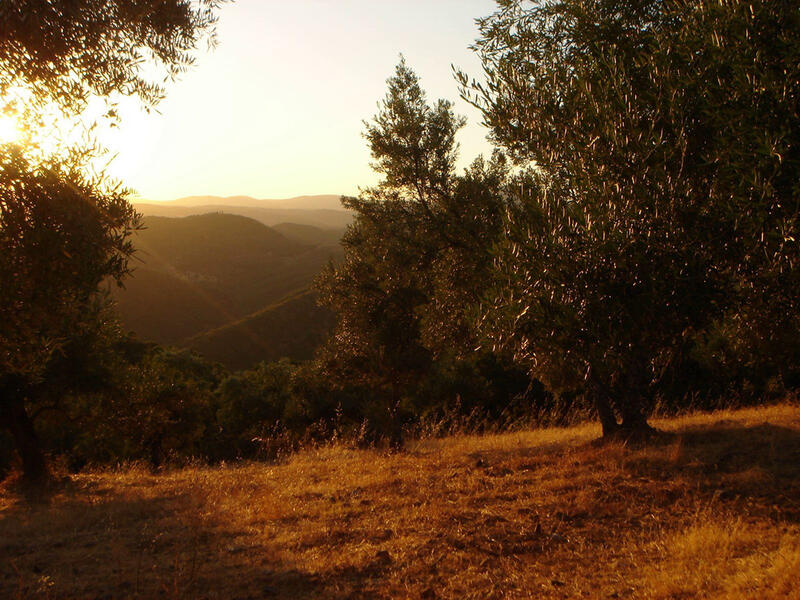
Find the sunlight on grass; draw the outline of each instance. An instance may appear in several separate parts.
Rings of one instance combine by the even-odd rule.
[[[697,521],[683,530],[666,536],[664,540],[655,544],[659,558],[649,564],[643,573],[641,584],[649,598],[686,598],[690,597],[741,598],[800,598],[800,590],[796,590],[796,576],[800,571],[800,542],[796,532],[789,534],[763,524],[750,525],[744,522],[741,517],[727,517],[709,512],[698,516]]]
[[[82,473],[46,505],[28,505],[10,492],[0,492],[0,552],[14,558],[0,567],[0,591],[21,597],[92,597],[110,593],[113,597],[470,598],[800,598],[794,586],[800,563],[800,406],[790,404],[658,420],[659,427],[676,435],[642,447],[593,443],[600,431],[595,425],[421,441],[398,453],[328,446],[301,451],[282,463],[190,467],[155,474],[141,467]]]

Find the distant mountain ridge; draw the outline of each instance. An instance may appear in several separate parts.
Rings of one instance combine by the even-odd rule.
[[[144,199],[133,201],[134,205],[140,204],[189,207],[209,206],[271,208],[303,210],[334,210],[349,211],[341,205],[341,195],[327,194],[320,195],[307,195],[281,199],[260,199],[244,195],[238,195],[225,197],[209,195],[188,196],[172,200],[156,202]]]
[[[212,213],[234,214],[250,218],[260,222],[270,227],[284,223],[291,223],[316,227],[323,229],[331,229],[342,230],[352,222],[353,218],[352,212],[342,209],[306,209],[260,206],[241,206],[214,204],[204,205],[181,205],[168,202],[158,203],[134,203],[134,208],[146,217],[155,216],[177,218]]]

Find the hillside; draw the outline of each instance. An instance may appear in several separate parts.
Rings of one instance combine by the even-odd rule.
[[[137,235],[136,241],[138,250],[152,260],[167,261],[179,267],[184,263],[194,267],[200,262],[206,263],[210,269],[218,269],[219,252],[227,253],[233,258],[249,260],[253,257],[276,254],[285,255],[298,251],[298,244],[289,240],[273,229],[249,218],[233,214],[211,213],[189,216],[179,219],[152,217],[146,218],[144,223],[146,228]]]
[[[113,289],[123,324],[142,338],[162,343],[175,344],[184,339],[244,318],[309,285],[324,264],[342,250],[335,246],[320,244],[313,245],[289,238],[257,221],[239,215],[216,213],[179,218],[145,217],[145,229],[133,237],[137,251],[133,275],[125,280],[125,290]]]
[[[306,360],[312,358],[314,350],[324,341],[334,324],[334,314],[316,305],[316,295],[307,290],[300,292],[243,319],[203,333],[186,340],[180,344],[197,351],[208,359],[221,363],[234,370],[249,368],[261,361],[273,361],[285,357],[297,360]]]
[[[340,244],[341,239],[345,232],[345,227],[325,229],[318,227],[296,223],[280,223],[273,226],[274,230],[291,240],[310,245],[325,245],[336,246]]]
[[[282,223],[294,223],[316,227],[323,229],[341,229],[347,226],[353,219],[352,213],[343,209],[308,209],[250,206],[236,206],[224,204],[182,205],[175,205],[171,203],[134,203],[135,209],[145,216],[159,216],[176,218],[209,213],[223,213],[244,216],[260,222],[268,226],[272,226]]]
[[[599,430],[595,425],[478,437],[466,436],[413,443],[407,451],[393,454],[335,447],[304,451],[280,465],[259,464],[177,470],[157,476],[138,469],[82,473],[48,503],[30,506],[10,491],[0,495],[0,555],[11,558],[0,561],[0,596],[25,598],[172,597],[211,598],[651,598],[800,598],[796,584],[800,562],[800,408],[795,404],[656,421],[670,435],[644,448],[593,444]]]
[[[125,328],[136,333],[140,339],[172,344],[199,332],[217,327],[236,318],[201,287],[170,273],[138,265],[132,275],[126,279],[124,290],[111,286],[111,292],[116,304],[116,309]]]

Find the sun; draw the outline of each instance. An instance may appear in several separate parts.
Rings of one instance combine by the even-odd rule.
[[[0,144],[7,144],[19,141],[22,136],[21,128],[16,118],[12,115],[0,113]]]

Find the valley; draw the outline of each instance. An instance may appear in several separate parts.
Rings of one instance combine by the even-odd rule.
[[[197,198],[198,202],[217,200],[217,204],[192,205],[191,199],[159,204],[136,204],[143,217],[143,229],[134,235],[133,242],[137,250],[132,262],[133,272],[121,288],[114,286],[110,289],[124,327],[142,340],[195,349],[208,358],[232,368],[247,368],[263,360],[276,360],[283,357],[299,360],[309,359],[314,349],[324,338],[333,323],[332,313],[317,306],[311,287],[317,274],[328,261],[343,256],[339,240],[352,217],[348,211],[332,209],[336,196],[300,198],[300,208],[287,208],[279,201],[258,201],[239,197],[232,200]],[[237,207],[236,203],[249,201],[253,206]],[[275,208],[263,206],[275,202]]]

